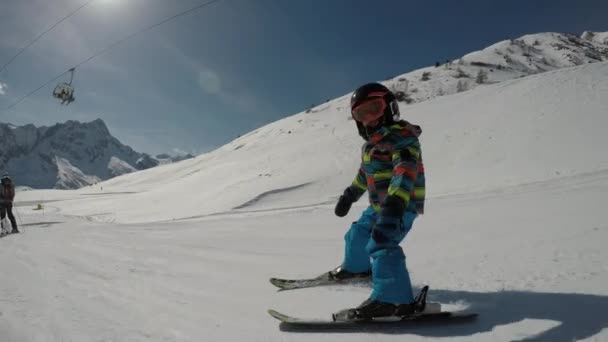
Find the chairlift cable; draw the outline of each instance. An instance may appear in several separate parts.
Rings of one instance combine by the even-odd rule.
[[[2,110],[7,111],[13,108],[27,98],[40,90],[45,87],[54,82],[66,74],[69,71],[66,71],[57,76],[25,95],[20,98],[11,105]]]
[[[153,29],[177,18],[185,15],[189,13],[218,2],[223,0],[211,0],[188,9],[164,19],[159,22],[143,28],[123,38],[118,40],[111,44],[100,50],[96,53],[83,61],[75,65],[76,68],[84,64],[108,51],[130,39],[140,34]]]
[[[68,70],[63,72],[20,98],[15,102],[9,106],[0,110],[7,111],[15,107],[27,98],[58,79],[67,73],[72,71],[76,68],[81,66],[113,48],[142,33],[153,29],[175,19],[218,2],[224,1],[222,0],[212,0],[195,6],[176,14],[166,18],[152,25],[143,28],[122,38],[100,50],[86,59],[78,63],[73,67]]]
[[[0,68],[0,74],[18,57],[30,47],[43,37],[45,35],[66,20],[74,15],[85,7],[96,0],[90,0],[85,3],[69,13],[40,34],[25,46],[22,48],[3,65]]]

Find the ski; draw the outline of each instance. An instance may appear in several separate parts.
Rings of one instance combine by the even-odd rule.
[[[354,278],[342,280],[337,280],[329,277],[329,273],[325,273],[317,277],[305,279],[290,279],[274,278],[270,278],[270,283],[277,287],[281,290],[287,290],[307,288],[321,286],[337,285],[356,284],[362,284],[371,282],[369,278]]]
[[[345,309],[327,318],[315,318],[309,319],[290,316],[279,312],[275,310],[268,310],[268,313],[274,318],[280,321],[283,329],[293,329],[369,329],[380,328],[390,326],[406,326],[414,323],[431,322],[443,323],[452,322],[454,323],[473,319],[479,315],[475,312],[463,311],[446,311],[414,314],[403,317],[388,317],[369,320],[349,319],[346,312],[354,309]]]

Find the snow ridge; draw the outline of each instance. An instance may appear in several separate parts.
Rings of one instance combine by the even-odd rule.
[[[470,53],[455,60],[442,63],[437,63],[435,67],[429,67],[416,70],[385,81],[385,84],[398,94],[401,101],[409,104],[425,101],[440,96],[453,94],[469,90],[485,85],[523,77],[548,71],[574,66],[604,61],[608,61],[608,32],[598,33],[586,32],[580,37],[570,34],[556,33],[550,32],[526,35],[515,39],[505,40],[494,44],[482,50]]]

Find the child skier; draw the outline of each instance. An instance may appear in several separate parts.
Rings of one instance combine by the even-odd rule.
[[[425,190],[425,179],[420,144],[418,138],[421,133],[420,127],[399,119],[399,110],[395,96],[389,89],[378,83],[369,83],[358,88],[351,97],[351,114],[356,123],[360,135],[366,141],[363,146],[361,166],[353,182],[340,197],[335,209],[335,214],[341,217],[345,216],[353,204],[368,190],[370,205],[363,212],[360,218],[352,224],[345,236],[345,256],[341,266],[329,272],[330,279],[339,280],[371,277],[373,290],[370,297],[355,309],[357,318],[366,319],[389,316],[402,316],[414,313],[417,309],[413,295],[410,278],[405,263],[405,256],[399,244],[410,230],[417,215],[423,213]]]

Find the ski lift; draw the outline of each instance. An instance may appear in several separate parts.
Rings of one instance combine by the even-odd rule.
[[[56,98],[61,100],[61,105],[67,105],[75,101],[74,94],[74,88],[72,87],[72,83],[74,75],[75,68],[72,68],[67,71],[70,72],[70,81],[67,83],[59,83],[54,89],[52,95]]]

